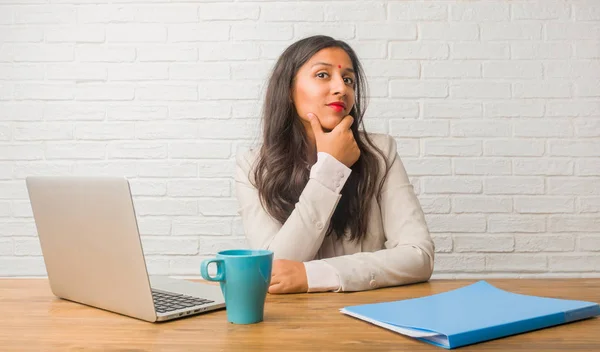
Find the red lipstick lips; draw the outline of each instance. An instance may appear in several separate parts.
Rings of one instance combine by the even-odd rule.
[[[336,112],[340,112],[346,108],[345,103],[338,101],[339,102],[334,102],[327,105],[330,107],[336,111]]]

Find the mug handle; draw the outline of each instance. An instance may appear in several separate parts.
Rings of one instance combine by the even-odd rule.
[[[200,267],[201,271],[201,275],[205,280],[212,281],[224,281],[225,275],[224,267],[224,263],[223,259],[206,259],[201,263]],[[215,262],[217,267],[217,272],[215,277],[211,277],[208,272],[208,265],[213,262]]]

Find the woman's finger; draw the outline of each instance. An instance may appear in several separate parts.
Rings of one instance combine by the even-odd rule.
[[[282,281],[281,280],[280,276],[272,276],[270,282],[270,286],[277,284],[278,284]]]
[[[268,290],[269,293],[273,294],[277,294],[284,293],[283,286],[281,283],[276,283],[278,284],[272,285],[270,286]]]

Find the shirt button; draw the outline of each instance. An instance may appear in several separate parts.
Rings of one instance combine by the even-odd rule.
[[[344,174],[342,172],[338,172],[338,176],[341,180],[343,178]]]
[[[323,224],[321,222],[317,221],[316,224],[317,229],[321,230],[322,228],[323,230]]]
[[[340,187],[341,183],[340,185],[340,182],[336,182],[335,185],[336,189]]]
[[[375,280],[371,280],[369,283],[369,286],[372,288],[376,288],[377,286],[377,282],[376,284]]]

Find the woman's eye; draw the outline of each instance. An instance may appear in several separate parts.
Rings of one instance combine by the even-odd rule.
[[[354,79],[352,78],[346,77],[348,78],[344,78],[344,80],[346,83],[347,84],[354,84]]]
[[[325,78],[328,74],[324,72],[319,72],[321,73],[317,73],[317,77],[321,78]]]

